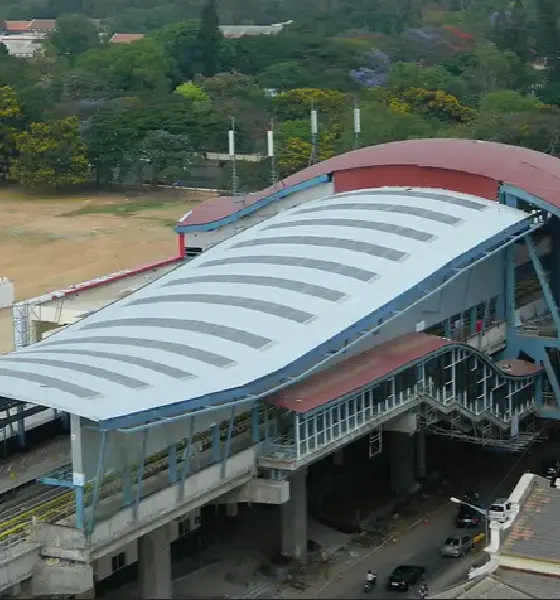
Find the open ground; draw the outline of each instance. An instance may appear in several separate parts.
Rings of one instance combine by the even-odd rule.
[[[2,189],[0,193],[0,277],[7,277],[14,282],[17,300],[35,296],[126,268],[131,268],[172,256],[176,253],[176,240],[172,230],[176,221],[198,203],[214,196],[215,192],[197,192],[182,190],[137,191],[130,193],[93,193],[69,196],[50,196],[27,194],[15,189]],[[12,349],[11,310],[0,310],[0,353]]]

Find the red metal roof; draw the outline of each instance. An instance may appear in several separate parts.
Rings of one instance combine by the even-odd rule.
[[[539,197],[555,206],[560,207],[560,160],[553,156],[520,147],[491,142],[456,139],[437,138],[401,141],[363,148],[337,156],[307,168],[287,178],[276,185],[246,197],[240,203],[240,198],[222,197],[211,200],[193,208],[191,214],[179,223],[186,225],[196,225],[211,223],[230,215],[258,201],[283,187],[294,185],[321,175],[361,168],[392,165],[417,166],[463,172],[484,176],[499,182],[509,183]]]
[[[440,337],[422,333],[410,333],[382,344],[368,351],[350,358],[329,369],[320,372],[291,387],[271,395],[266,401],[274,405],[300,413],[307,412],[361,388],[382,377],[453,342]]]
[[[118,44],[129,43],[140,40],[144,38],[145,34],[139,33],[116,33],[109,39],[110,43],[116,43]]]
[[[495,363],[497,368],[510,375],[518,377],[531,376],[543,370],[542,366],[520,359],[503,359]]]

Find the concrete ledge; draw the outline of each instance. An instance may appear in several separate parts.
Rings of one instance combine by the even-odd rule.
[[[0,591],[6,590],[32,577],[34,567],[40,559],[39,550],[39,545],[35,542],[24,542],[7,548],[0,556]]]
[[[97,523],[90,539],[91,561],[117,550],[128,543],[203,505],[211,502],[217,497],[249,482],[256,474],[256,458],[260,452],[260,444],[238,453],[228,460],[225,478],[221,477],[222,464],[216,464],[188,477],[183,484],[183,500],[178,502],[178,494],[181,484],[172,485],[143,499],[138,506],[138,512],[135,519],[133,507],[122,509],[111,518]]]
[[[44,597],[47,596],[62,596],[80,594],[87,592],[93,588],[93,569],[91,565],[78,564],[67,562],[49,562],[42,560],[37,562],[33,570],[32,585],[32,595]]]
[[[65,526],[44,523],[38,528],[37,535],[37,539],[41,546],[40,553],[42,557],[69,560],[75,562],[87,564],[90,562],[90,554],[86,538],[83,532],[74,528]]]
[[[271,504],[276,505],[286,503],[290,498],[290,489],[288,481],[281,481],[262,479],[253,479],[246,484],[235,490],[216,499],[215,504],[247,503]]]

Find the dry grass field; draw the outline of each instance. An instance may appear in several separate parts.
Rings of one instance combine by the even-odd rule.
[[[130,195],[87,194],[70,197],[48,197],[25,194],[15,189],[2,189],[0,193],[0,277],[4,276],[14,281],[17,300],[28,298],[118,270],[138,266],[174,255],[176,251],[176,238],[172,229],[176,221],[195,205],[214,195],[213,193],[161,190],[163,191],[135,193]],[[0,312],[0,352],[7,350],[6,341],[11,346],[11,315],[5,310]]]

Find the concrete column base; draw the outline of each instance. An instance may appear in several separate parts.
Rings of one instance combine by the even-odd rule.
[[[140,583],[140,593],[142,598],[159,600],[172,598],[171,562],[170,548],[169,527],[167,524],[145,535],[138,540],[138,568]]]
[[[74,596],[78,600],[94,600],[95,598],[95,588],[91,588],[90,590],[81,594]]]
[[[229,503],[225,505],[226,515],[229,518],[234,518],[238,516],[239,508],[239,507],[238,503]]]
[[[344,464],[344,454],[343,449],[338,449],[340,450],[336,450],[333,454],[333,462],[335,467],[342,467]]]
[[[281,551],[285,556],[289,556],[306,565],[308,560],[307,551],[307,473],[305,469],[295,473],[290,478],[290,500],[281,505]]]
[[[393,431],[387,433],[390,464],[390,484],[392,492],[398,495],[404,495],[409,493],[413,488],[416,482],[416,442],[414,434],[404,433]]]

